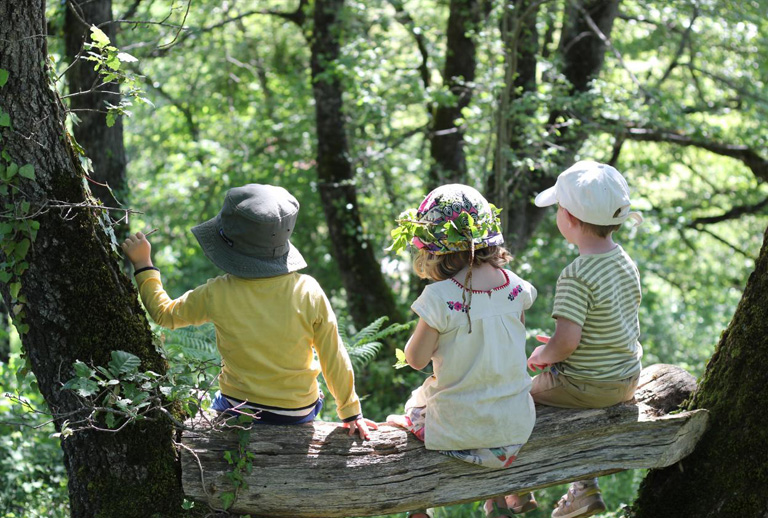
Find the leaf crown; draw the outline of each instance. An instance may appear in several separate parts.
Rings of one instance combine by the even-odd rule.
[[[459,184],[450,184],[434,190],[428,195],[417,209],[410,209],[400,214],[397,220],[398,226],[390,232],[393,242],[389,249],[398,252],[404,249],[410,244],[434,254],[439,255],[470,250],[474,243],[474,249],[500,245],[504,243],[498,214],[502,211],[491,204],[476,190],[468,186]]]

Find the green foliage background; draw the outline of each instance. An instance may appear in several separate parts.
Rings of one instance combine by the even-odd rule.
[[[343,319],[347,301],[331,251],[315,176],[314,110],[309,73],[309,47],[296,26],[281,17],[253,14],[215,28],[216,22],[246,14],[247,8],[234,2],[196,1],[185,19],[186,4],[159,0],[141,6],[134,19],[167,20],[166,24],[124,24],[116,45],[138,57],[146,95],[156,106],[137,106],[125,123],[129,165],[129,188],[117,196],[126,204],[144,213],[131,219],[132,230],[161,229],[152,238],[154,262],[161,268],[169,292],[175,297],[218,274],[201,252],[188,228],[215,215],[227,188],[251,182],[280,184],[300,199],[302,210],[294,241],[309,263],[306,272],[319,280]],[[741,162],[696,148],[657,143],[626,142],[616,166],[625,173],[646,223],[637,228],[624,227],[615,238],[639,264],[644,295],[640,318],[646,364],[674,363],[700,376],[735,308],[754,262],[768,218],[765,208],[717,223],[697,226],[695,219],[722,214],[735,207],[756,205],[768,197],[768,187]],[[766,153],[768,133],[768,78],[766,2],[682,1],[622,2],[603,72],[590,93],[603,120],[627,119],[640,125],[671,128],[693,137],[745,146]],[[366,236],[377,245],[376,253],[404,310],[417,295],[411,288],[408,252],[396,255],[384,253],[397,214],[416,205],[426,193],[428,104],[450,100],[440,81],[448,3],[440,0],[406,1],[430,51],[431,88],[423,88],[417,67],[420,59],[411,35],[395,20],[392,6],[385,0],[348,3],[345,19],[343,56],[333,71],[343,80],[350,145]],[[52,425],[11,398],[0,399],[0,517],[67,516],[66,476]],[[479,45],[475,98],[466,110],[468,182],[482,190],[492,170],[492,146],[503,55],[497,29],[498,1],[487,23],[476,35]],[[526,316],[531,353],[538,332],[552,333],[550,313],[557,274],[578,254],[556,231],[553,212],[509,267],[538,287],[539,298]],[[388,336],[376,359],[358,371],[358,386],[367,416],[378,421],[397,411],[425,375],[405,369],[395,370],[393,349],[404,345],[408,332]],[[30,376],[15,376],[22,365],[17,337],[11,332],[9,358],[0,364],[0,386],[38,408],[46,408]],[[556,76],[522,101],[531,105],[529,145],[548,155],[536,128],[552,104],[563,101]],[[632,501],[643,472],[633,471],[602,478],[601,484],[612,516]],[[610,159],[613,138],[597,127],[575,158]],[[50,3],[48,15],[53,33],[49,43],[60,73],[67,67],[60,58],[61,5]],[[695,12],[689,63],[674,67],[661,81]],[[547,516],[565,487],[555,487],[536,493],[542,508],[528,516]],[[437,510],[438,517],[479,516],[478,503]],[[260,10],[292,10],[294,6],[278,0],[254,2]],[[563,2],[546,2],[544,19],[557,17]],[[689,71],[698,67],[711,72],[695,82]],[[174,349],[179,361],[196,348]],[[131,2],[115,1],[115,13],[123,12]],[[541,74],[551,73],[554,63],[544,63]],[[334,419],[331,404],[322,417]],[[345,323],[345,332],[352,336],[357,330]],[[173,24],[190,27],[180,33]]]

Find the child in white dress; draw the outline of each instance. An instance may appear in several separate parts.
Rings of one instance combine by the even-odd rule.
[[[389,416],[387,422],[409,429],[430,449],[464,461],[495,469],[508,467],[529,437],[535,423],[535,409],[530,393],[531,380],[526,368],[524,312],[536,298],[536,288],[503,266],[512,258],[504,248],[496,209],[476,190],[465,185],[451,184],[440,187],[429,194],[417,210],[407,211],[399,219],[400,226],[393,233],[395,249],[401,249],[409,242],[418,248],[413,268],[420,277],[433,280],[411,306],[420,319],[405,349],[406,360],[414,369],[422,369],[432,362],[434,373],[415,391],[405,405],[405,414]],[[496,517],[527,511],[536,507],[536,501],[512,497],[489,499],[485,505],[487,516]],[[409,516],[426,515],[427,511],[419,510]]]

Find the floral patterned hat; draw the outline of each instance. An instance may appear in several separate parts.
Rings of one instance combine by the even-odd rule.
[[[447,184],[436,189],[429,193],[417,209],[411,209],[402,213],[397,220],[399,225],[391,233],[394,242],[390,248],[396,252],[405,248],[409,244],[437,255],[485,248],[504,244],[498,216],[500,210],[490,203],[474,188],[460,184]]]

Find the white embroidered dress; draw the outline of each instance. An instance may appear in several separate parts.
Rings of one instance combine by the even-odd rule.
[[[525,328],[520,315],[533,304],[537,292],[533,286],[508,270],[503,271],[508,280],[505,284],[487,292],[473,292],[471,306],[472,334],[462,300],[463,286],[451,279],[430,284],[410,307],[431,327],[439,332],[438,347],[432,359],[434,373],[412,395],[406,404],[406,411],[413,407],[426,407],[425,447],[432,450],[459,450],[481,448],[492,448],[526,443],[535,423],[535,409],[530,393],[531,379],[526,370]]]

